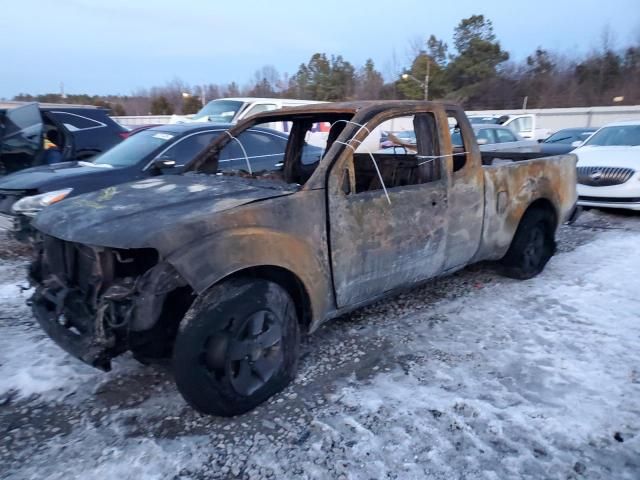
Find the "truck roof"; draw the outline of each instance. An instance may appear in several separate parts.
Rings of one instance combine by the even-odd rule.
[[[218,100],[226,100],[248,102],[252,103],[255,102],[270,102],[274,101],[279,102],[288,102],[295,103],[306,104],[327,103],[318,101],[297,99],[278,98],[260,97],[227,97],[211,100],[212,102]]]
[[[413,109],[423,107],[449,108],[459,110],[459,106],[452,103],[435,101],[401,100],[367,100],[365,101],[353,101],[329,103],[320,103],[300,106],[284,107],[282,109],[261,113],[254,116],[254,118],[272,117],[276,117],[292,113],[310,113],[310,114],[326,112],[327,113],[356,113],[363,110],[383,111],[393,109],[403,110],[404,109]]]

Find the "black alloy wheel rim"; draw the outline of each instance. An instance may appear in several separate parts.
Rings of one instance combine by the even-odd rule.
[[[538,226],[532,228],[530,234],[528,243],[524,250],[523,255],[524,265],[527,270],[532,270],[538,268],[541,259],[544,251],[544,247],[545,239],[543,229]]]
[[[283,334],[282,325],[277,316],[267,310],[260,310],[246,317],[240,329],[235,336],[229,332],[224,336],[217,335],[208,339],[205,345],[204,360],[205,367],[213,374],[225,372],[234,390],[240,395],[249,396],[268,383],[280,368],[284,360],[282,348]]]

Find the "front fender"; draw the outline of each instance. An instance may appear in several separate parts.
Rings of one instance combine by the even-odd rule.
[[[312,326],[322,320],[333,307],[333,293],[330,280],[331,278],[325,251],[326,242],[321,240],[315,244],[297,236],[262,227],[251,227],[222,231],[176,252],[166,258],[189,284],[197,294],[201,294],[214,284],[235,273],[253,267],[275,266],[286,269],[298,277],[306,290],[310,300],[312,312]]]

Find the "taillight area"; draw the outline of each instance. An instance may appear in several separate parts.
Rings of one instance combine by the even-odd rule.
[[[118,135],[123,139],[125,139],[128,138],[130,136],[130,132],[128,131],[124,132],[120,132]]]

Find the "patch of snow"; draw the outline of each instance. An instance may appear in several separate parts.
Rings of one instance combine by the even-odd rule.
[[[169,184],[161,186],[157,190],[158,192],[165,193],[174,190],[176,187],[176,185],[174,184]]]
[[[25,398],[35,394],[47,399],[56,399],[65,397],[78,391],[84,395],[83,388],[89,389],[88,384],[94,383],[105,375],[67,354],[51,340],[34,320],[27,322],[17,320],[21,318],[31,318],[31,312],[25,301],[33,294],[31,290],[23,291],[20,287],[21,283],[0,283],[0,298],[3,308],[0,314],[2,325],[2,335],[0,335],[0,398],[10,395],[15,395],[19,398]]]
[[[11,284],[0,284],[0,301],[10,300],[14,300],[17,298],[19,298],[22,292],[20,285],[16,283]]]
[[[194,477],[180,475],[186,469],[193,469],[205,462],[211,445],[207,437],[191,437],[187,443],[181,439],[174,440],[146,438],[139,438],[129,442],[125,449],[114,445],[111,437],[89,426],[62,442],[55,438],[48,442],[49,456],[64,459],[64,467],[55,462],[48,462],[43,465],[26,464],[19,472],[14,472],[15,476],[9,475],[6,479],[43,478],[50,480],[66,480],[72,478],[82,479],[121,480],[129,479],[136,480],[190,479]],[[69,455],[69,445],[75,446],[84,445],[85,451],[90,451],[92,455]]]
[[[78,161],[78,165],[87,167],[102,168],[110,169],[114,168],[113,165],[104,163],[99,164],[97,163],[82,161]]]
[[[597,461],[613,467],[632,463],[632,451],[640,452],[639,374],[640,370],[640,255],[629,254],[637,251],[638,235],[611,235],[553,259],[543,274],[526,282],[509,281],[472,293],[458,300],[441,302],[427,314],[442,316],[446,321],[430,326],[423,312],[408,316],[412,337],[397,354],[416,357],[404,370],[379,374],[367,385],[354,381],[338,390],[331,398],[340,414],[321,419],[340,433],[341,440],[353,444],[348,454],[352,467],[350,478],[363,479],[397,475],[401,478],[456,477],[465,472],[474,478],[554,478],[594,445],[610,453]],[[626,433],[625,449],[612,438],[618,430]],[[590,469],[606,476],[607,467],[596,466]]]
[[[209,188],[208,186],[200,184],[194,184],[196,185],[191,185],[188,187],[188,191],[192,193],[194,193],[206,190]]]
[[[141,180],[130,185],[131,188],[140,189],[145,189],[149,188],[158,187],[164,184],[166,182],[160,178],[153,178],[151,179]]]

